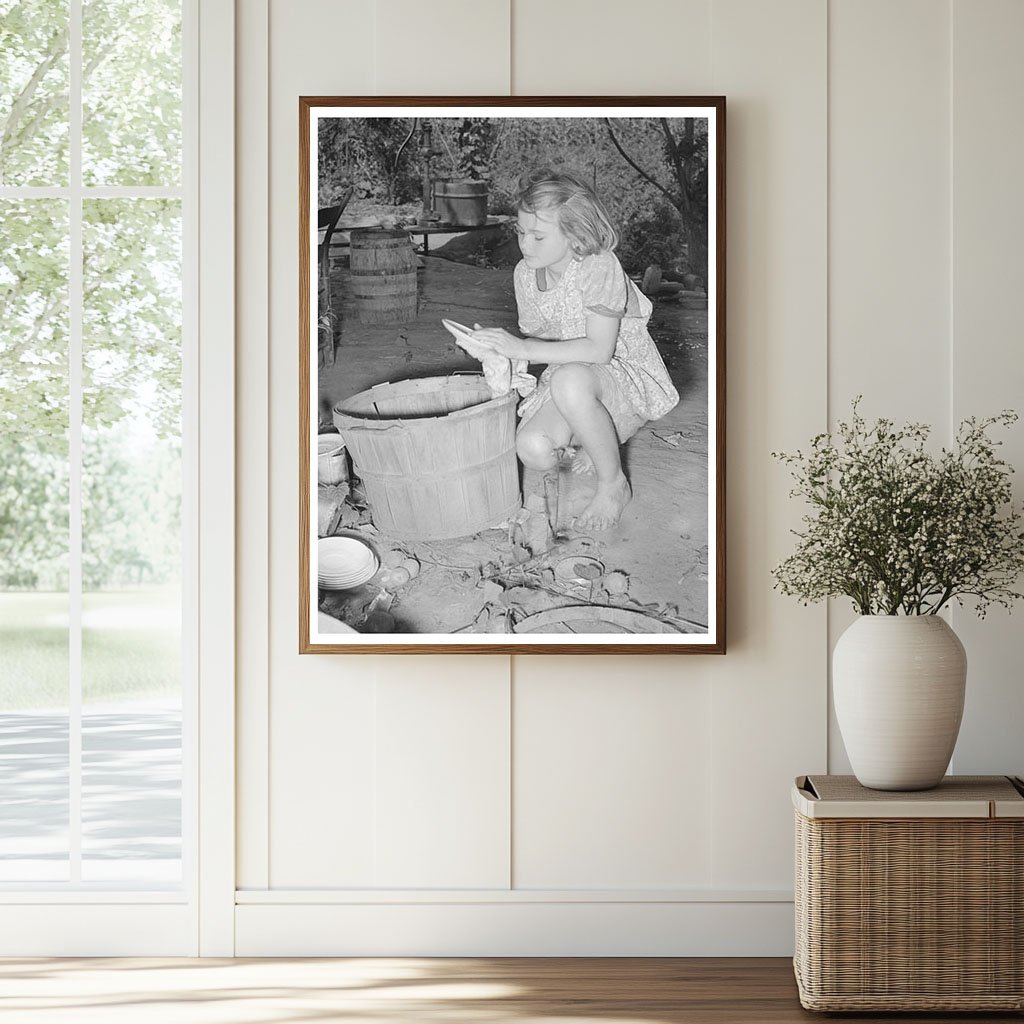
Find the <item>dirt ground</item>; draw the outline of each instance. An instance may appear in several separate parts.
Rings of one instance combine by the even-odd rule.
[[[707,620],[707,442],[707,312],[656,299],[650,329],[680,394],[680,402],[665,418],[648,424],[623,447],[622,460],[635,496],[616,527],[599,533],[577,532],[571,522],[593,494],[594,480],[561,468],[557,475],[557,505],[549,482],[547,508],[553,521],[554,545],[539,540],[537,515],[457,541],[400,542],[375,532],[371,509],[363,509],[357,480],[340,521],[336,516],[329,532],[358,534],[379,552],[382,572],[356,591],[320,591],[320,609],[364,632],[452,633],[457,632],[505,632],[527,615],[557,606],[588,603],[625,609],[617,627],[615,613],[574,632],[657,631],[705,632]],[[319,369],[320,429],[333,430],[331,411],[335,403],[375,384],[480,368],[441,327],[441,317],[518,331],[511,268],[480,268],[433,255],[420,259],[418,315],[414,321],[396,326],[366,326],[357,321],[352,311],[347,265],[332,269],[333,310],[338,317],[335,362]],[[522,481],[527,508],[541,508],[544,482],[528,471]],[[408,581],[386,574],[403,560],[416,576]],[[638,630],[637,612],[649,617]]]

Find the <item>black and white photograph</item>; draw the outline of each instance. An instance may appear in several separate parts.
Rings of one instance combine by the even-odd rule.
[[[300,100],[300,650],[304,652],[717,653],[724,652],[724,103],[723,99],[304,99]]]

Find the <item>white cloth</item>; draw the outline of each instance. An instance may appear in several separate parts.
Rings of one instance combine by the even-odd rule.
[[[474,358],[480,361],[485,379],[494,397],[501,397],[508,394],[514,387],[522,397],[533,391],[537,385],[536,378],[527,372],[527,360],[513,360],[494,352],[486,346],[467,336],[452,332],[458,345]]]

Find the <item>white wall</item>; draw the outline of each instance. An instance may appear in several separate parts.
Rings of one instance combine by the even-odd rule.
[[[1024,32],[1024,6],[1014,0],[636,0],[628,5],[587,0],[247,0],[239,5],[239,771],[237,951],[242,954],[787,954],[792,947],[790,782],[798,774],[844,769],[846,759],[828,711],[828,651],[850,616],[844,607],[806,609],[771,592],[770,567],[787,553],[800,513],[770,450],[796,447],[846,413],[849,398],[862,391],[867,414],[927,418],[944,436],[960,416],[1020,403],[1024,366],[1015,298],[1024,291],[1024,200],[1016,183],[1024,145],[1012,128],[1024,86],[1013,44]],[[297,656],[297,108],[299,95],[409,94],[724,94],[728,101],[728,655],[717,657]],[[969,706],[954,769],[992,773],[1024,770],[1024,752],[1011,722],[1024,719],[1021,630],[998,612],[981,624],[955,617],[971,659]],[[1024,430],[1017,430],[1006,453],[1024,466]]]

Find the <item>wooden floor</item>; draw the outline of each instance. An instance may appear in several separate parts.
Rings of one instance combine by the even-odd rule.
[[[5,1024],[318,1024],[337,1021],[355,1024],[458,1022],[462,1024],[739,1024],[783,1024],[834,1019],[800,1009],[789,959],[422,959],[418,958],[229,960],[225,959],[0,959],[0,1023]],[[1021,1024],[1024,1015],[1012,1014],[843,1015],[852,1022],[907,1020],[916,1024],[958,1020]]]

